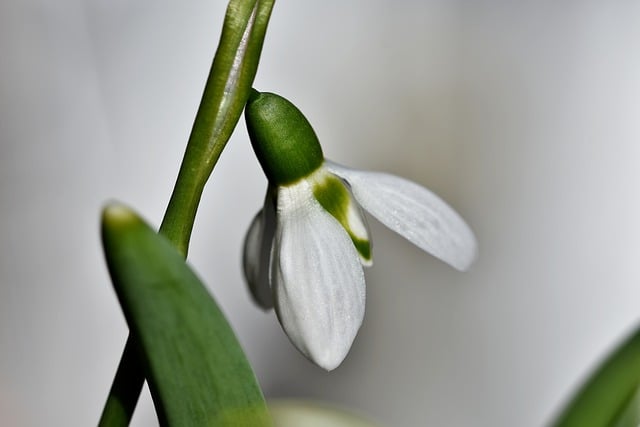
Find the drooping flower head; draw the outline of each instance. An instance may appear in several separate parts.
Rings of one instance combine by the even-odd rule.
[[[314,363],[328,370],[336,368],[346,356],[363,320],[365,303],[365,284],[363,268],[372,264],[372,245],[362,207],[381,222],[419,247],[460,270],[466,270],[474,260],[476,253],[476,240],[471,230],[457,213],[432,192],[414,183],[393,175],[353,170],[325,160],[318,138],[304,115],[290,101],[271,93],[260,93],[253,90],[245,109],[245,117],[252,145],[269,183],[263,208],[252,221],[245,241],[243,259],[244,274],[256,303],[266,309],[274,307],[281,325],[293,344]]]

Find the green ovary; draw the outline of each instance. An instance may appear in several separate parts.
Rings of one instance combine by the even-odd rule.
[[[272,184],[279,185],[291,184],[313,173],[322,163],[324,159],[319,141],[312,127],[300,110],[287,100],[275,94],[265,92],[260,93],[253,89],[245,109],[245,117],[248,131],[254,151],[267,177]]]
[[[321,182],[316,182],[313,187],[313,193],[315,197],[325,210],[326,209],[340,223],[347,232],[360,256],[367,261],[371,261],[371,244],[367,237],[359,237],[353,232],[349,223],[349,208],[356,209],[353,205],[352,198],[342,182],[336,177],[330,175],[325,177]],[[361,228],[365,229],[363,223]]]

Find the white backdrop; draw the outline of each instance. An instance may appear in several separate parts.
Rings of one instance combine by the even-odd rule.
[[[297,396],[325,400],[360,411],[389,426],[541,426],[549,419],[591,366],[640,321],[640,201],[640,49],[640,5],[630,1],[591,2],[409,1],[280,1],[276,4],[256,82],[257,89],[279,92],[301,107],[316,129],[328,157],[345,164],[401,174],[428,186],[450,202],[472,225],[480,241],[480,258],[468,274],[459,273],[426,255],[372,220],[375,265],[367,271],[367,315],[351,354],[340,368],[328,374],[311,365],[288,343],[272,313],[264,313],[252,305],[241,278],[240,251],[246,227],[260,205],[266,185],[241,123],[205,190],[189,258],[223,307],[245,348],[268,397]],[[166,205],[219,35],[225,3],[206,1],[4,0],[0,12],[0,424],[86,426],[97,421],[128,332],[103,265],[98,232],[99,209],[112,197],[130,204],[157,226]],[[145,394],[134,419],[136,426],[157,425],[150,399]]]

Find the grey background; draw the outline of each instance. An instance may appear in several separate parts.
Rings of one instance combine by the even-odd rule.
[[[367,1],[279,1],[274,11],[255,87],[280,93],[295,102],[314,124],[328,158],[356,167],[388,171],[414,179],[446,198],[472,224],[480,243],[480,258],[467,274],[459,273],[423,253],[372,220],[375,264],[367,273],[367,315],[351,354],[340,368],[328,374],[312,366],[290,346],[273,315],[253,307],[241,278],[240,251],[246,227],[261,203],[266,185],[241,123],[207,186],[197,220],[189,259],[228,315],[269,397],[298,396],[333,402],[362,412],[389,426],[538,426],[546,423],[593,364],[638,323],[640,294],[640,204],[638,200],[640,148],[640,7],[637,2]],[[98,234],[99,209],[112,197],[132,205],[153,224],[159,223],[171,189],[219,35],[225,2],[4,0],[0,10],[0,425],[95,425],[128,333],[103,263]],[[156,425],[152,404],[145,393],[135,416],[134,425]]]

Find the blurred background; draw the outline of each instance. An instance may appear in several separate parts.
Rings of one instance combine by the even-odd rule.
[[[481,255],[470,271],[462,274],[425,254],[371,219],[375,265],[367,271],[367,311],[364,325],[347,360],[331,374],[311,365],[290,345],[272,312],[265,313],[253,305],[241,277],[240,253],[246,227],[262,203],[266,181],[253,154],[241,121],[205,191],[192,240],[190,261],[229,317],[268,397],[301,397],[327,401],[363,413],[387,426],[540,426],[548,422],[592,367],[640,322],[640,167],[640,3],[629,1],[552,2],[331,0],[319,2],[277,1],[254,86],[284,95],[298,105],[314,125],[328,158],[351,166],[400,174],[431,188],[456,208],[477,232]],[[154,225],[159,224],[171,191],[220,32],[226,1],[4,0],[0,5],[0,425],[15,426],[87,426],[97,422],[128,333],[102,258],[97,222],[102,204],[115,198],[133,206]],[[158,425],[147,390],[140,401],[133,425]]]

